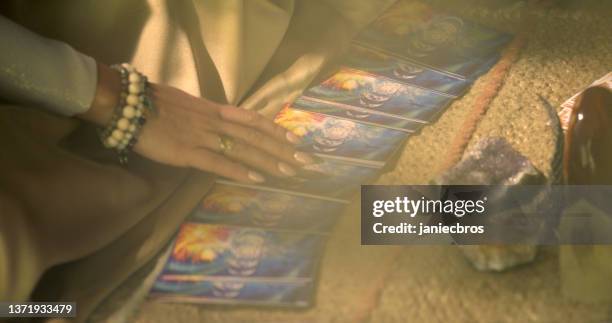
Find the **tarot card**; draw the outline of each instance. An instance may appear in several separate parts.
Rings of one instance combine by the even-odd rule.
[[[337,158],[361,164],[367,164],[382,167],[387,159],[396,151],[400,144],[406,137],[406,132],[364,124],[353,121],[315,113],[293,109],[287,106],[274,118],[276,123],[301,137],[302,142],[296,146],[298,150]]]
[[[314,276],[317,260],[322,248],[325,237],[318,234],[306,234],[287,231],[270,231],[257,228],[239,227],[191,222],[185,222],[181,226],[161,276],[169,279],[219,277],[268,277],[301,278]]]
[[[448,95],[455,97],[461,96],[472,85],[472,81],[457,77],[451,75],[427,68],[427,67],[379,52],[356,45],[353,45],[347,58],[343,63],[344,66],[355,69],[364,71],[372,74],[386,77],[402,83]],[[485,63],[477,73],[479,75],[487,71],[493,65]]]
[[[412,133],[417,131],[426,124],[425,123],[401,118],[371,109],[364,108],[335,103],[318,99],[301,96],[295,100],[291,107],[298,110],[308,111],[356,121],[360,123],[368,124],[397,130]]]
[[[270,281],[236,280],[219,279],[205,280],[170,280],[158,279],[155,283],[150,295],[151,299],[168,302],[219,304],[266,305],[275,306],[284,306],[305,307],[311,305],[314,292],[314,284],[313,280],[283,281],[278,282]]]
[[[500,50],[512,39],[511,35],[504,33],[470,22],[459,17],[436,13],[428,6],[421,3],[400,3],[392,7],[361,33],[356,39],[356,43],[372,48],[376,48],[392,54],[420,63],[429,67],[465,78],[473,78],[475,69],[489,61],[498,55]]]
[[[338,215],[346,205],[346,201],[298,194],[286,191],[244,187],[217,183],[196,208],[190,217],[190,221],[217,224],[223,224],[285,230],[290,230],[306,232],[329,233],[332,229]]]
[[[449,105],[453,98],[450,96],[404,84],[399,83],[388,78],[374,75],[366,72],[347,68],[343,68],[320,84],[305,91],[303,97],[327,101],[346,106],[352,106],[372,111],[368,114],[375,114],[392,115],[402,119],[425,123],[432,121],[445,108]],[[355,112],[357,118],[361,115]]]

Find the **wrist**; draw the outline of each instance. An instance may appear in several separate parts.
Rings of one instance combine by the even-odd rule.
[[[77,117],[100,126],[106,125],[111,119],[115,108],[119,102],[122,87],[121,82],[121,77],[119,72],[110,68],[110,67],[101,63],[97,63],[97,84],[95,96],[89,109],[85,112],[77,116]]]
[[[108,92],[109,96],[104,94],[106,86],[103,86],[100,95],[101,103],[95,120],[100,120],[106,117],[108,111],[106,103],[110,102],[115,96],[119,96],[114,104],[114,108],[110,116],[110,121],[103,127],[99,131],[100,140],[106,148],[115,150],[118,154],[120,163],[124,164],[127,163],[129,153],[138,140],[138,136],[143,126],[146,122],[146,118],[149,111],[152,110],[152,104],[148,95],[148,84],[147,77],[145,76],[128,63],[124,63],[111,66],[111,69],[118,72],[120,81],[119,80],[120,87],[119,92],[111,91]],[[117,83],[110,82],[105,84],[112,85]]]

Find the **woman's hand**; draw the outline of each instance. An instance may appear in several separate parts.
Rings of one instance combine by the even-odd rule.
[[[280,177],[292,176],[296,174],[295,168],[313,162],[312,156],[295,150],[294,145],[301,140],[297,136],[255,112],[244,110],[236,107],[218,104],[208,100],[195,97],[175,88],[167,86],[151,84],[151,97],[155,111],[149,114],[134,149],[138,154],[158,162],[174,166],[195,168],[247,183],[259,183],[265,181],[263,173]],[[99,69],[99,84],[95,99],[91,109],[80,117],[102,125],[109,120],[118,98],[117,74],[102,65]]]
[[[152,85],[151,97],[157,113],[150,114],[147,124],[143,128],[135,148],[136,152],[150,159],[163,163],[176,166],[193,167],[244,182],[264,182],[264,177],[258,172],[262,172],[276,176],[293,176],[296,172],[293,167],[312,162],[310,156],[295,150],[293,144],[300,142],[298,137],[255,112],[244,110],[236,107],[220,105],[204,99],[197,98],[175,88],[159,85]],[[223,151],[221,141],[223,137],[231,138],[233,143],[230,148]]]

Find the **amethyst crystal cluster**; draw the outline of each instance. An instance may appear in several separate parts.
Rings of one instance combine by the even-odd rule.
[[[479,242],[472,237],[454,237],[460,246],[462,252],[476,269],[486,271],[501,271],[522,264],[530,262],[535,258],[537,251],[536,245],[538,237],[548,224],[544,218],[539,225],[531,226],[525,230],[512,222],[521,221],[517,214],[530,207],[541,209],[550,203],[550,182],[541,172],[536,169],[530,161],[516,150],[504,138],[485,138],[476,144],[474,148],[468,151],[460,162],[439,177],[434,183],[441,185],[495,185],[488,200],[494,204],[506,203],[508,199],[514,198],[510,192],[517,185],[534,185],[535,193],[526,200],[521,199],[515,210],[490,210],[486,217],[475,220],[484,225],[503,223],[500,230],[492,230],[484,240],[487,244],[473,244]],[[490,243],[497,240],[502,241],[515,241],[511,244]]]

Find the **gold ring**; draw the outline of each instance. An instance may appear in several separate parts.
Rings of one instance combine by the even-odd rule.
[[[233,149],[234,144],[234,140],[231,138],[227,136],[221,135],[219,138],[219,146],[222,153],[226,153]]]

